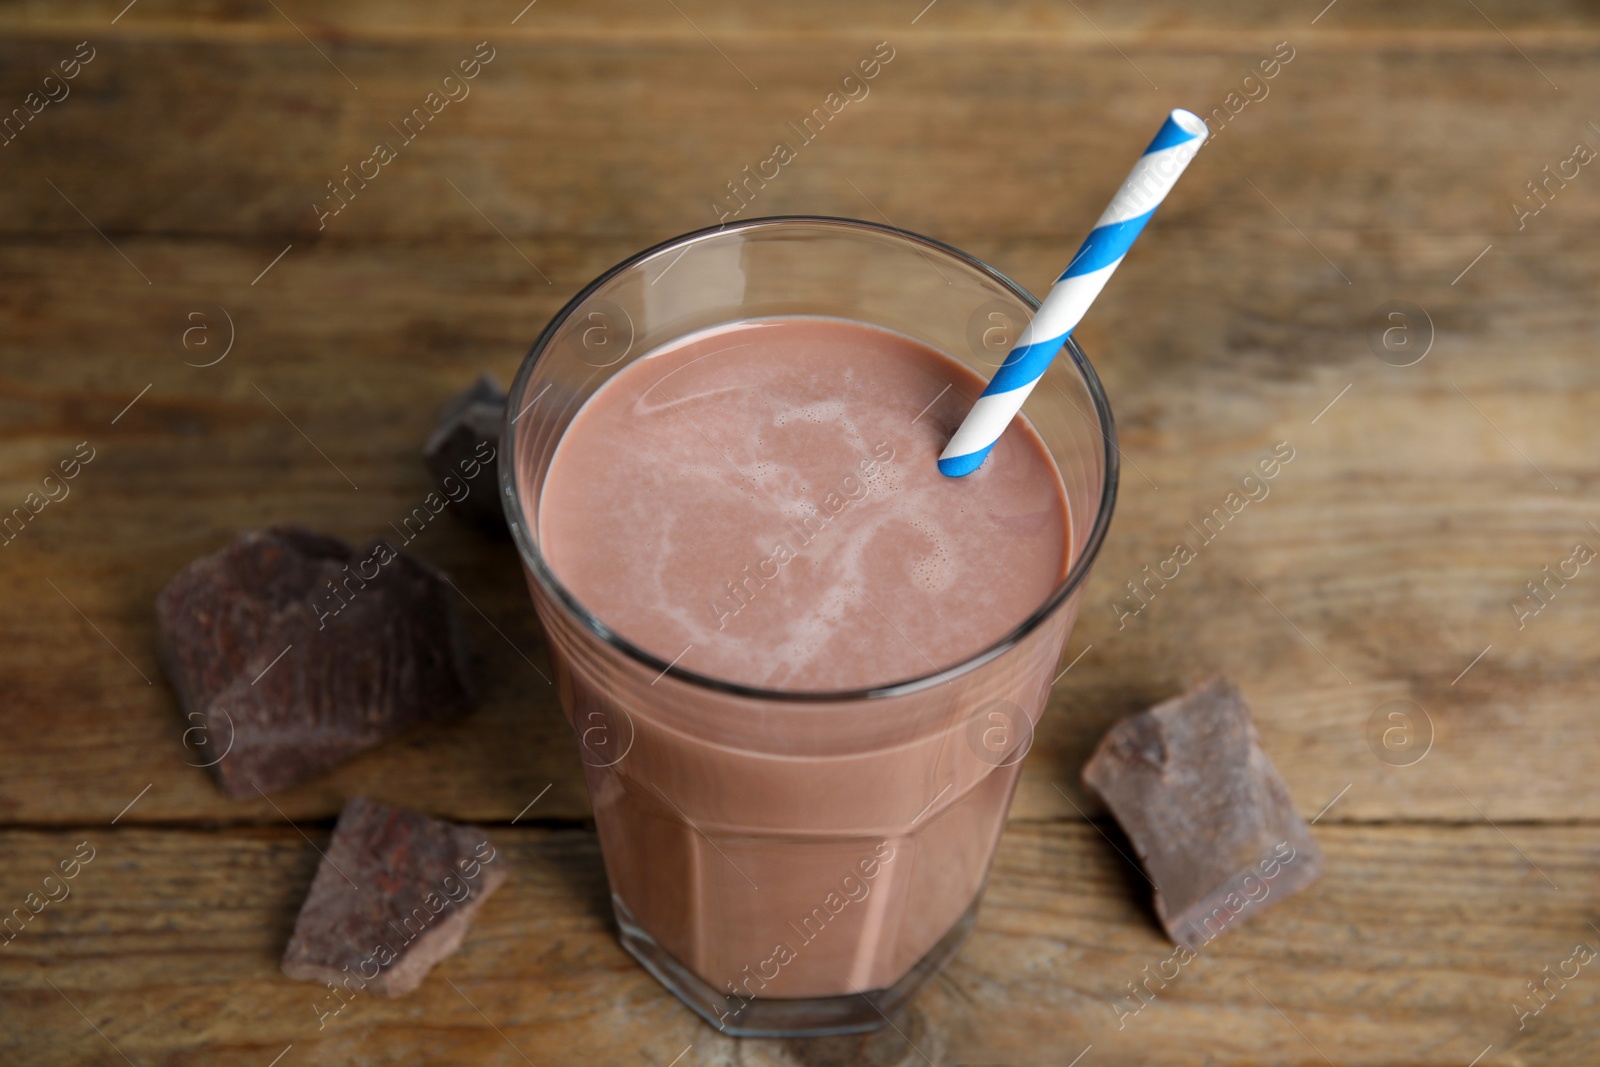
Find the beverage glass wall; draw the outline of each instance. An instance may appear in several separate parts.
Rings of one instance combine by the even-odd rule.
[[[858,220],[790,217],[753,220],[686,235],[636,255],[595,280],[556,316],[532,348],[512,386],[502,444],[501,486],[509,522],[548,641],[562,706],[578,738],[622,944],[657,979],[710,1023],[736,1036],[812,1035],[873,1030],[949,959],[971,927],[1034,725],[1043,712],[1086,576],[1110,521],[1117,483],[1115,429],[1102,387],[1082,351],[1071,341],[1022,409],[1053,457],[1071,503],[1068,574],[1028,619],[980,654],[915,679],[867,690],[823,693],[760,690],[694,674],[628,643],[568,593],[540,552],[540,495],[555,447],[580,406],[623,366],[670,341],[715,325],[755,318],[820,315],[868,323],[916,338],[990,377],[1038,304],[1027,292],[978,260],[927,238]],[[652,531],[617,529],[616,552]]]

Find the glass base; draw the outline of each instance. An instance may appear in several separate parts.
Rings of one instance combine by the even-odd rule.
[[[726,1035],[738,1037],[816,1037],[870,1032],[883,1028],[900,1008],[955,955],[975,924],[981,891],[953,926],[902,978],[888,988],[854,994],[809,998],[744,998],[717,991],[665,950],[638,924],[625,904],[613,894],[612,901],[623,947],[660,983],[700,1017]]]

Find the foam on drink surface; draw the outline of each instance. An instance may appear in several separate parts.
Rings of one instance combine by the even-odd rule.
[[[909,337],[853,321],[804,317],[737,322],[685,337],[628,365],[598,391],[574,418],[552,460],[539,508],[541,549],[558,579],[607,627],[662,659],[722,680],[774,689],[835,690],[888,684],[945,670],[994,643],[1033,614],[1064,575],[1070,561],[1068,502],[1055,466],[1034,431],[1019,418],[982,469],[963,479],[946,478],[937,471],[936,458],[985,382],[968,367]]]

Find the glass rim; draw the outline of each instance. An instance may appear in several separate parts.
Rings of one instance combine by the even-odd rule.
[[[551,318],[524,358],[512,382],[500,440],[499,480],[505,518],[518,552],[543,590],[588,632],[632,660],[663,677],[726,695],[785,704],[822,704],[875,700],[917,693],[966,674],[1006,653],[1034,632],[1081,587],[1105,539],[1117,496],[1120,469],[1116,425],[1101,381],[1075,339],[1069,336],[1063,345],[1086,386],[1102,438],[1105,475],[1096,514],[1081,553],[1055,588],[1023,621],[983,649],[949,667],[886,684],[843,690],[783,690],[747,685],[696,672],[667,661],[624,638],[595,615],[556,577],[528,529],[517,477],[518,464],[512,416],[538,362],[572,314],[598,290],[621,273],[669,251],[687,248],[720,235],[801,224],[871,232],[889,236],[944,254],[994,280],[1036,314],[1040,303],[1031,293],[1002,272],[962,250],[919,233],[871,221],[823,215],[776,215],[702,228],[662,241],[622,260],[589,282]]]

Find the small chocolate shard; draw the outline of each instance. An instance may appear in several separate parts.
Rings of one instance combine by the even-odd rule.
[[[344,805],[329,845],[322,858],[281,961],[282,971],[292,979],[334,983],[351,995],[366,989],[391,998],[414,991],[434,964],[455,952],[478,909],[506,878],[504,863],[481,828],[445,822],[355,797]],[[344,1003],[342,997],[328,1006],[335,1011]]]
[[[245,533],[224,549],[189,563],[164,588],[156,600],[163,663],[186,718],[185,745],[200,755],[189,763],[211,767],[225,793],[236,799],[279,790],[320,773],[408,727],[465,713],[474,701],[467,648],[455,594],[441,572],[379,540],[359,551],[341,541],[294,526]]]
[[[1102,797],[1130,839],[1156,889],[1153,906],[1173,941],[1195,950],[1234,923],[1312,882],[1321,874],[1322,854],[1275,768],[1260,747],[1247,705],[1233,683],[1217,677],[1186,694],[1118,722],[1105,736],[1083,771],[1084,782]]]
[[[423,457],[435,483],[453,505],[452,509],[463,519],[487,533],[499,536],[509,536],[499,493],[496,454],[508,397],[491,376],[483,373],[470,387],[448,400],[440,412],[439,423],[424,446]]]

